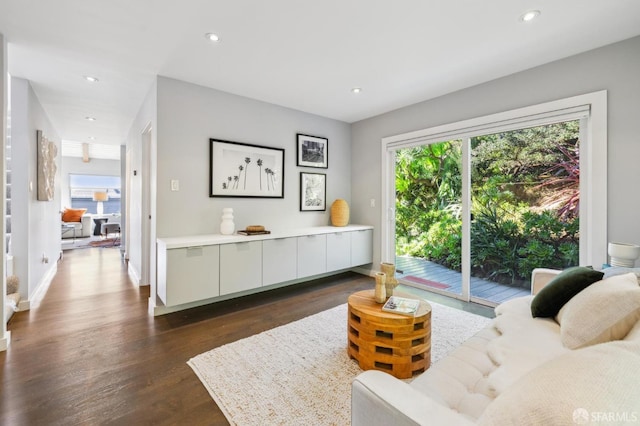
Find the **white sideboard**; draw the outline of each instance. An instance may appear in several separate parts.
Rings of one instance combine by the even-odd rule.
[[[269,234],[248,236],[240,235],[206,235],[159,238],[157,242],[157,295],[164,305],[173,311],[213,302],[281,286],[296,283],[370,263],[373,257],[373,226],[350,225],[343,227],[322,226],[275,232]]]

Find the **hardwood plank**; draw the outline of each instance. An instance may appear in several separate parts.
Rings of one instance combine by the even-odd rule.
[[[136,288],[130,281],[118,249],[92,248],[66,251],[64,258],[58,265],[58,271],[41,303],[30,311],[15,313],[9,325],[12,335],[9,350],[0,354],[2,369],[2,392],[0,396],[0,424],[56,425],[83,424],[188,424],[227,425],[227,421],[186,362],[190,358],[213,348],[345,303],[349,294],[374,287],[373,279],[352,273],[345,274],[153,318],[147,315],[148,287]]]

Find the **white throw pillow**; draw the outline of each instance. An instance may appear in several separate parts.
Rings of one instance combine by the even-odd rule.
[[[515,314],[519,316],[524,316],[531,317],[531,303],[534,297],[533,295],[529,295],[508,300],[495,307],[494,311],[497,317],[504,314]]]
[[[521,426],[540,425],[561,425],[584,424],[603,421],[602,414],[615,413],[618,423],[631,423],[640,421],[640,389],[638,385],[640,366],[640,343],[621,341],[597,345],[567,353],[545,363],[521,378],[493,401],[487,408],[479,419],[479,425],[492,426],[517,425]]]
[[[556,318],[560,325],[562,342],[567,348],[574,349],[605,342],[623,339],[640,318],[640,287],[634,272],[622,275],[618,275],[593,284],[576,295],[561,309]]]

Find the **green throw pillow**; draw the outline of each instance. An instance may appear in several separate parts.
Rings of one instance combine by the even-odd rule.
[[[578,266],[569,268],[564,270],[548,283],[533,299],[531,305],[532,317],[554,317],[565,304],[574,296],[594,282],[600,281],[605,273],[596,271],[589,267],[582,267]]]

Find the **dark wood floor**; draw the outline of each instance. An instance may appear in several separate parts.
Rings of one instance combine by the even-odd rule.
[[[10,321],[11,343],[8,350],[0,353],[2,387],[0,397],[0,425],[138,424],[227,425],[226,420],[186,362],[192,357],[213,348],[342,304],[352,292],[374,286],[371,278],[351,273],[307,284],[294,286],[155,318],[147,315],[148,288],[135,288],[129,280],[117,249],[90,249],[67,251],[58,266],[58,272],[39,305],[26,312],[16,313]]]

